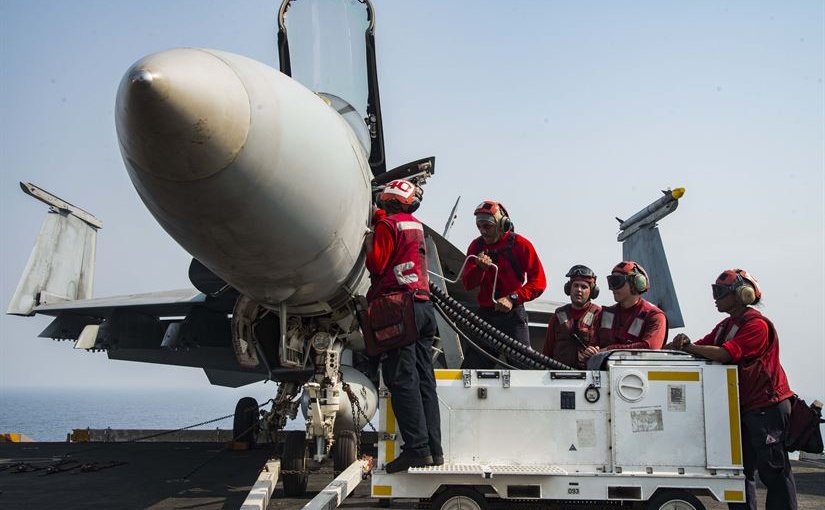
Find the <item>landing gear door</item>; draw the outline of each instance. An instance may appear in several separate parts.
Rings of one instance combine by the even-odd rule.
[[[374,177],[386,172],[381,112],[377,76],[374,33],[375,29],[374,10],[369,0],[284,0],[279,10],[278,48],[281,71],[326,98],[335,97],[345,101],[356,113],[360,126],[353,125],[352,118],[344,117],[360,138],[368,159]]]

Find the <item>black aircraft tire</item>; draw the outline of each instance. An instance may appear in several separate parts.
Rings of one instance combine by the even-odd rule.
[[[284,434],[284,440],[283,451],[281,459],[281,470],[285,472],[288,471],[300,471],[303,473],[283,473],[282,478],[284,493],[285,497],[296,497],[301,496],[306,492],[308,480],[308,474],[305,472],[306,468],[306,456],[307,452],[306,439],[306,434],[302,431],[286,431]]]
[[[255,444],[258,431],[259,411],[258,402],[253,397],[244,397],[237,402],[234,414],[233,427],[233,441],[246,442],[251,446]]]
[[[338,436],[335,441],[333,458],[334,464],[334,471],[336,476],[342,472],[357,460],[357,438],[355,432],[351,430],[343,430]]]

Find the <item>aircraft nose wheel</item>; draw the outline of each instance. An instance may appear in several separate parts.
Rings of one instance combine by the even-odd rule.
[[[334,470],[336,476],[342,472],[357,460],[357,440],[356,433],[351,430],[345,430],[340,433],[336,439],[333,452]]]
[[[669,490],[667,491],[657,492],[654,497],[649,500],[646,507],[647,510],[705,510],[705,507],[698,498],[686,492],[677,490]]]
[[[259,419],[260,419],[258,402],[253,397],[244,397],[239,400],[235,408],[233,424],[233,440],[237,442],[245,442],[252,446],[256,443],[259,427]]]
[[[284,434],[284,440],[283,451],[281,459],[282,478],[284,493],[285,496],[290,497],[302,496],[306,491],[308,480],[308,474],[306,470],[307,453],[306,434],[302,431],[286,431]]]

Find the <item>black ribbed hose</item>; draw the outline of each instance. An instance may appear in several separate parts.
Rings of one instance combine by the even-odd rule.
[[[436,307],[440,313],[447,314],[447,318],[456,324],[468,335],[480,340],[495,351],[506,355],[509,362],[518,368],[527,369],[552,370],[574,370],[574,368],[558,362],[534,350],[529,346],[521,343],[497,329],[472,312],[460,303],[448,295],[431,282],[429,286],[432,298],[438,306]]]

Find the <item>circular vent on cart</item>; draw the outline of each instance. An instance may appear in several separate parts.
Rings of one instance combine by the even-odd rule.
[[[647,384],[641,373],[637,372],[630,372],[621,376],[618,381],[616,386],[616,390],[619,396],[624,400],[628,402],[636,402],[642,399],[646,393],[647,389]]]

